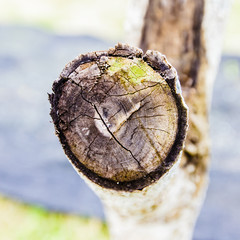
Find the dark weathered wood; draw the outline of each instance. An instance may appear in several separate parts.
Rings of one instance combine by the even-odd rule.
[[[145,17],[140,43],[140,47],[145,51],[148,49],[156,49],[166,54],[169,60],[177,70],[179,73],[179,77],[182,87],[189,87],[196,86],[197,82],[197,76],[201,58],[200,57],[201,51],[203,51],[201,43],[201,27],[203,18],[204,6],[204,0],[188,0],[184,1],[180,0],[170,1],[166,2],[161,0],[149,0],[149,3]]]
[[[179,0],[175,1],[169,1],[166,5],[160,0],[150,0],[146,14],[140,45],[144,50],[149,49],[154,49],[162,52],[168,56],[168,58],[176,68],[178,72],[185,99],[190,110],[190,126],[183,158],[182,165],[194,164],[196,172],[204,173],[207,169],[209,156],[208,126],[207,110],[208,111],[205,73],[207,66],[206,52],[204,38],[204,32],[202,27],[204,10],[204,1],[200,0],[194,1],[190,0],[184,1]]]
[[[53,85],[53,93],[49,98],[52,106],[51,113],[57,134],[68,157],[75,167],[79,171],[92,181],[103,187],[118,190],[132,191],[137,189],[141,189],[153,183],[171,168],[183,147],[187,126],[187,110],[180,93],[180,88],[175,69],[169,64],[164,56],[155,51],[148,51],[144,56],[141,50],[127,45],[120,44],[108,51],[90,53],[81,55],[66,66],[59,78]]]
[[[177,70],[181,84],[184,98],[189,108],[189,127],[184,150],[178,171],[174,178],[176,179],[168,183],[168,189],[165,189],[163,195],[168,196],[169,191],[174,192],[172,196],[177,200],[169,203],[167,198],[159,203],[163,207],[168,210],[162,211],[159,215],[167,219],[169,215],[172,217],[165,221],[159,221],[159,225],[166,234],[165,237],[153,239],[191,239],[194,225],[204,199],[208,183],[209,151],[210,146],[209,142],[209,132],[208,111],[210,107],[211,92],[215,75],[220,57],[223,27],[230,0],[218,0],[214,1],[208,0],[141,0],[146,6],[145,12],[139,10],[138,7],[130,9],[129,15],[138,16],[139,25],[128,24],[133,27],[129,32],[131,42],[145,50],[152,49],[159,51],[166,55],[168,59]],[[133,42],[134,36],[138,36]],[[153,225],[155,220],[151,219]],[[132,3],[137,1],[131,0]]]

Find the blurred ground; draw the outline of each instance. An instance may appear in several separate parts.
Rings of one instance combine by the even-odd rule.
[[[1,81],[0,92],[0,180],[0,191],[8,195],[19,197],[29,202],[37,203],[56,210],[75,212],[88,215],[94,215],[103,216],[99,201],[74,171],[66,159],[55,135],[53,126],[50,122],[49,110],[50,108],[47,93],[51,91],[51,86],[66,63],[73,59],[76,55],[80,53],[102,49],[107,49],[111,45],[89,37],[66,37],[53,35],[35,29],[16,27],[0,27],[0,77]]]

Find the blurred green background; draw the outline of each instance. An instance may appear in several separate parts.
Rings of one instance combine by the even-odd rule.
[[[124,37],[124,21],[126,16],[126,12],[128,4],[128,0],[115,1],[107,0],[98,1],[94,0],[34,0],[30,1],[26,0],[10,0],[6,1],[0,0],[0,24],[15,24],[28,26],[42,28],[51,32],[63,35],[65,34],[76,35],[91,35],[105,39],[116,41],[121,41]]]
[[[107,0],[98,1],[94,0],[34,0],[30,1],[26,0],[7,0],[9,1],[0,0],[0,24],[14,24],[35,27],[44,29],[53,33],[61,34],[80,35],[90,35],[104,39],[115,41],[120,41],[124,40],[124,23],[126,16],[128,5],[128,0],[115,1]],[[240,32],[239,28],[240,14],[240,0],[232,0],[233,3],[226,26],[223,48],[223,52],[230,54],[240,54],[240,48],[239,44],[240,40]]]
[[[124,22],[126,18],[126,13],[128,5],[128,0],[115,1],[107,0],[95,1],[97,0],[37,0],[0,0],[0,25],[5,27],[22,26],[29,28],[40,29],[48,34],[62,36],[73,36],[88,35],[109,42],[119,42],[124,41]],[[71,240],[95,240],[108,239],[108,232],[106,224],[101,220],[94,217],[89,218],[49,211],[43,208],[25,204],[12,200],[8,197],[2,196],[0,199],[0,239],[7,240],[55,240]],[[231,9],[227,23],[224,37],[223,50],[224,55],[231,56],[240,56],[240,0],[235,0]],[[230,59],[224,69],[225,73],[237,81],[239,81],[239,65],[237,61]],[[0,172],[0,182],[3,177]],[[1,83],[5,79],[0,79]],[[208,238],[212,240],[218,238]],[[221,238],[225,240],[231,238]],[[0,36],[2,39],[6,36]],[[231,168],[235,167],[230,164]],[[63,66],[55,66],[60,68]],[[0,159],[1,162],[5,159]],[[53,63],[52,68],[55,67]]]

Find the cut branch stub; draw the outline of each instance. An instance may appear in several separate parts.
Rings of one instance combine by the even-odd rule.
[[[85,54],[78,57],[66,66],[59,78],[53,85],[53,93],[49,97],[52,106],[51,113],[57,134],[68,157],[76,169],[92,181],[103,187],[128,191],[144,188],[159,179],[176,161],[183,147],[187,126],[187,110],[180,93],[180,88],[175,69],[169,64],[164,56],[155,51],[148,51],[144,56],[141,50],[127,45],[119,44],[115,48],[105,51]]]

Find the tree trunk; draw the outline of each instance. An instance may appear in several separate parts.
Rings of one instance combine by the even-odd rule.
[[[177,184],[180,192],[186,182],[178,180],[181,173],[176,174],[177,178],[171,176],[177,171],[180,159],[187,128],[187,108],[181,95],[181,89],[175,69],[169,64],[164,56],[155,51],[148,51],[143,55],[142,50],[118,43],[116,47],[107,51],[90,53],[80,56],[67,65],[53,86],[53,94],[49,96],[52,107],[51,114],[58,136],[67,156],[75,168],[101,198],[104,204],[113,239],[147,239],[150,235],[152,240],[162,238],[171,239],[173,227],[166,223],[175,218],[176,210],[175,188]],[[177,201],[180,206],[186,202],[179,195]],[[163,230],[167,227],[168,231]]]
[[[141,47],[145,51],[148,49],[158,50],[167,56],[169,60],[177,70],[181,84],[184,98],[189,108],[189,127],[185,147],[180,165],[179,174],[174,176],[183,180],[186,187],[180,191],[176,188],[175,198],[186,196],[184,201],[181,206],[176,202],[177,215],[171,220],[179,223],[176,224],[184,224],[182,215],[187,211],[191,212],[188,220],[189,224],[183,231],[189,232],[188,238],[180,238],[183,239],[190,239],[195,221],[204,199],[208,180],[209,156],[209,132],[208,113],[210,105],[212,88],[218,65],[220,58],[223,27],[230,4],[229,0],[173,0],[169,1],[161,0],[142,0],[142,4],[146,5],[146,11],[140,11],[137,7],[136,1],[130,1],[135,4],[135,8],[131,7],[129,11],[129,15],[138,15],[139,18],[138,25],[129,24],[127,29],[128,42]],[[181,239],[176,237],[171,239]],[[171,214],[170,212],[165,215]]]
[[[129,43],[140,46],[145,51],[149,49],[158,50],[165,54],[178,72],[184,96],[190,110],[189,128],[184,151],[183,146],[187,125],[187,110],[182,97],[175,70],[159,52],[149,51],[144,55],[139,49],[120,44],[108,51],[98,52],[81,55],[66,66],[59,78],[53,85],[53,94],[49,96],[52,107],[51,113],[57,134],[70,161],[78,172],[100,197],[104,205],[112,239],[119,240],[137,240],[146,239],[157,240],[191,239],[195,222],[204,198],[207,185],[207,172],[209,160],[208,119],[208,111],[211,88],[220,56],[221,33],[227,1],[181,0],[166,1],[162,0],[132,0],[130,5],[128,27]]]

